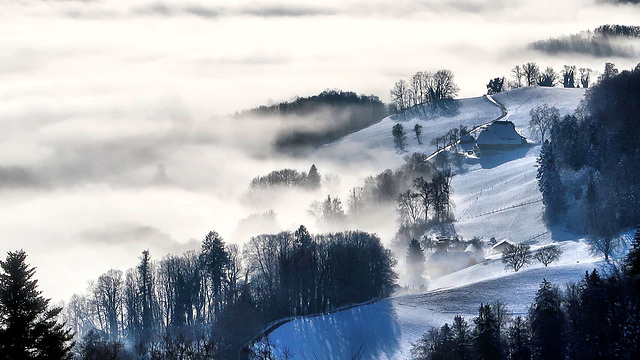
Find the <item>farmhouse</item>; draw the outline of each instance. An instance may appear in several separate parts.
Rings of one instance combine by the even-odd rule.
[[[503,239],[503,240],[495,244],[491,249],[491,253],[496,254],[502,253],[507,247],[514,246],[516,245],[516,243],[508,239]]]
[[[522,136],[511,121],[495,121],[479,134],[476,144],[480,150],[507,150],[516,148],[526,144],[527,143],[526,138]]]

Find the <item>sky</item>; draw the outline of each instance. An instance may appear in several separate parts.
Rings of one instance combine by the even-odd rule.
[[[599,69],[609,60],[622,69],[633,67],[639,58],[601,58],[585,56],[543,54],[526,48],[532,41],[585,31],[606,23],[634,25],[640,17],[640,7],[593,1],[419,1],[397,0],[260,1],[0,0],[0,239],[0,251],[26,250],[44,295],[60,302],[86,290],[89,281],[111,268],[125,269],[136,265],[141,250],[150,249],[154,259],[196,248],[209,230],[217,230],[229,243],[247,241],[236,237],[238,220],[274,208],[281,229],[293,229],[302,222],[315,230],[305,210],[311,202],[331,193],[342,196],[366,176],[392,166],[386,159],[354,165],[340,159],[277,155],[269,146],[280,121],[231,121],[227,115],[255,106],[310,95],[334,88],[379,96],[385,102],[393,83],[418,71],[452,70],[462,98],[482,95],[490,78],[508,75],[513,65],[531,61],[558,69],[566,63]],[[272,200],[253,203],[246,193],[251,178],[288,166],[305,172],[313,161],[328,180],[319,193],[276,194]],[[389,233],[375,228],[387,243]]]

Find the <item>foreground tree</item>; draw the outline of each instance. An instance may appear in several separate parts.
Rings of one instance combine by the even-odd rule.
[[[49,299],[45,299],[37,289],[37,280],[33,279],[35,268],[31,268],[25,263],[26,253],[22,250],[14,252],[9,252],[5,261],[0,261],[1,272],[0,277],[0,353],[3,359],[10,360],[51,359],[71,359],[72,335],[65,327],[57,322],[57,317],[63,308],[49,308]]]
[[[640,228],[635,231],[634,238],[632,242],[632,247],[628,255],[626,263],[628,270],[629,275],[637,278],[640,274]]]
[[[478,310],[478,315],[474,320],[475,327],[473,341],[473,347],[476,359],[483,360],[489,360],[500,359],[502,352],[502,347],[498,320],[491,306],[481,304]]]
[[[506,270],[510,268],[516,272],[526,265],[530,263],[532,258],[532,254],[530,250],[530,246],[525,244],[516,244],[518,245],[509,246],[505,248],[502,254],[502,261],[505,265]]]
[[[563,359],[565,345],[564,338],[564,333],[566,322],[564,314],[561,308],[561,297],[558,289],[545,279],[542,283],[538,291],[530,312],[532,335],[532,342],[535,359],[546,360],[559,359]]]

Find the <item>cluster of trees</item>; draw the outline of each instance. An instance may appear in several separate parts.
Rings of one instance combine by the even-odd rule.
[[[404,191],[413,187],[413,180],[419,176],[428,179],[434,176],[438,171],[428,159],[425,154],[417,152],[404,158],[405,163],[396,170],[387,169],[376,175],[372,175],[365,178],[363,186],[354,187],[349,192],[346,199],[346,211],[343,206],[343,202],[339,197],[329,195],[321,201],[314,201],[309,208],[309,213],[316,218],[318,225],[326,229],[339,227],[347,223],[358,225],[359,221],[369,217],[387,206],[394,207],[399,194]]]
[[[566,291],[561,291],[546,280],[542,282],[527,316],[510,317],[503,304],[480,305],[477,316],[470,325],[462,316],[456,316],[451,324],[446,324],[440,328],[433,328],[413,345],[412,354],[415,360],[453,360],[476,359],[545,360],[564,359],[568,360],[613,359],[635,359],[640,357],[640,348],[637,343],[640,333],[640,263],[637,258],[640,253],[640,231],[638,231],[632,252],[623,268],[605,277],[595,270],[586,274],[580,282],[567,285]]]
[[[414,179],[413,184],[413,189],[406,190],[398,195],[397,202],[397,210],[400,217],[400,223],[409,228],[413,228],[423,224],[428,223],[430,219],[438,223],[451,220],[451,203],[450,199],[451,191],[451,171],[440,171],[429,181],[422,176]]]
[[[552,54],[566,53],[569,54],[584,54],[599,57],[626,57],[630,58],[635,56],[634,48],[616,40],[623,38],[637,38],[640,33],[640,27],[636,26],[616,25],[603,25],[591,31],[587,31],[560,37],[537,41],[530,44],[532,49]],[[638,0],[617,0],[623,3],[627,2],[638,3]]]
[[[341,306],[389,296],[397,276],[392,269],[396,261],[377,236],[362,232],[346,232],[311,236],[303,225],[297,231],[260,235],[251,239],[240,252],[238,245],[226,245],[217,232],[207,234],[199,251],[189,251],[180,256],[169,255],[157,262],[152,260],[148,251],[143,251],[137,266],[127,271],[110,270],[92,283],[87,295],[74,295],[65,310],[65,320],[81,341],[77,352],[80,357],[95,359],[101,353],[117,354],[112,359],[125,359],[132,356],[155,359],[226,359],[247,356],[246,345],[271,321],[293,315],[303,315],[331,310]]]
[[[591,77],[592,69],[588,68],[578,68],[574,65],[564,65],[562,70],[559,73],[551,67],[546,67],[543,71],[536,62],[529,62],[522,65],[516,65],[511,71],[513,78],[510,82],[504,76],[491,79],[487,85],[487,94],[494,94],[524,86],[541,86],[548,87],[561,86],[567,88],[577,88],[579,87],[588,88],[592,81]]]
[[[556,245],[549,245],[539,249],[535,253],[531,251],[530,246],[526,244],[519,244],[508,246],[503,250],[501,260],[505,265],[505,269],[512,269],[516,272],[532,262],[534,259],[540,262],[546,267],[550,264],[559,260],[559,259],[562,254],[562,249]]]
[[[637,180],[640,176],[640,144],[637,140],[640,129],[640,65],[632,71],[624,71],[617,75],[612,71],[587,93],[586,100],[574,114],[551,121],[550,139],[545,140],[538,161],[538,184],[543,196],[547,220],[552,223],[563,219],[576,230],[588,233],[592,237],[595,249],[603,253],[607,259],[617,244],[617,233],[624,228],[637,225],[640,220],[640,186]]]
[[[427,117],[427,110],[424,105],[431,104],[431,110],[434,111],[440,108],[446,110],[450,110],[451,103],[447,101],[456,97],[459,91],[459,87],[455,84],[453,73],[449,70],[442,69],[435,72],[418,72],[413,75],[408,82],[402,79],[396,82],[390,92],[390,97],[391,101],[390,106],[392,112],[398,113],[402,113],[406,110],[411,110],[416,116],[423,117]]]
[[[319,94],[308,97],[297,97],[291,101],[265,106],[243,111],[235,115],[235,119],[252,118],[270,118],[277,117],[293,124],[294,130],[286,130],[278,135],[275,141],[276,148],[283,150],[304,146],[315,146],[339,139],[341,137],[369,126],[383,118],[388,114],[385,104],[375,95],[359,95],[353,92],[337,90],[326,90]],[[310,121],[314,124],[313,128],[296,127],[295,124],[301,120]]]
[[[250,191],[269,189],[273,187],[305,188],[308,189],[318,189],[321,184],[321,176],[313,163],[308,173],[303,172],[301,173],[294,169],[288,169],[275,170],[264,176],[258,176],[252,179],[250,185]]]
[[[636,38],[640,37],[640,26],[619,25],[615,24],[605,24],[607,25],[602,25],[596,28],[594,31],[596,33],[607,36],[617,36],[632,37]]]

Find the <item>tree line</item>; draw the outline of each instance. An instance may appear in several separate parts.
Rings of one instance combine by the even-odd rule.
[[[430,104],[433,111],[441,108],[444,110],[450,110],[452,104],[447,101],[456,97],[459,91],[459,87],[455,83],[453,74],[450,70],[442,69],[435,72],[420,71],[411,76],[408,82],[403,79],[396,82],[390,92],[391,104],[390,102],[391,112],[397,114],[402,113],[406,110],[411,110],[416,116],[423,117],[427,117],[427,110],[424,104]]]
[[[413,187],[413,180],[421,176],[426,179],[433,177],[438,171],[428,159],[426,154],[416,152],[410,156],[404,156],[404,164],[395,170],[387,169],[375,175],[371,175],[365,178],[362,186],[353,187],[348,193],[344,202],[337,196],[327,195],[323,200],[315,201],[310,205],[309,214],[316,218],[317,224],[323,228],[339,227],[348,223],[357,224],[377,213],[383,208],[394,206],[399,194],[404,191]]]
[[[640,357],[640,348],[637,343],[640,333],[640,229],[633,240],[633,248],[621,268],[613,271],[608,275],[604,276],[594,269],[591,273],[587,272],[579,282],[566,285],[564,292],[544,279],[526,316],[511,317],[504,303],[480,304],[477,316],[470,323],[461,316],[455,316],[451,324],[446,324],[439,328],[433,328],[412,345],[413,360],[462,360],[471,359],[548,360],[635,359]]]
[[[264,176],[258,176],[252,179],[249,187],[251,191],[262,190],[266,190],[275,187],[303,188],[310,189],[318,189],[321,184],[321,176],[314,163],[312,165],[307,173],[288,168],[279,170],[275,170]]]
[[[260,235],[252,238],[241,251],[237,245],[227,245],[218,233],[212,231],[206,235],[199,250],[187,252],[180,256],[168,255],[158,261],[152,261],[149,251],[143,251],[137,266],[126,271],[110,270],[91,283],[87,294],[73,296],[65,310],[65,320],[81,342],[76,351],[81,358],[94,359],[100,353],[109,352],[119,354],[113,359],[144,358],[170,359],[176,351],[186,354],[181,359],[223,359],[249,357],[251,350],[245,346],[270,322],[282,318],[324,312],[346,305],[390,296],[397,276],[393,271],[395,260],[389,250],[385,249],[378,236],[358,231],[312,235],[301,225],[296,231]]]
[[[591,75],[593,71],[591,68],[580,67],[580,69],[574,65],[564,65],[562,70],[558,72],[551,67],[546,67],[543,71],[537,63],[533,62],[528,62],[521,65],[515,65],[511,70],[512,78],[509,80],[504,76],[491,79],[487,85],[487,94],[491,95],[525,86],[535,86],[550,87],[561,86],[565,88],[587,88],[591,85],[593,80]]]
[[[612,71],[587,93],[586,100],[574,114],[563,117],[554,117],[550,125],[550,139],[545,140],[538,161],[538,184],[543,196],[546,218],[551,224],[563,220],[577,231],[585,232],[591,236],[595,249],[604,254],[607,259],[619,244],[617,234],[622,229],[637,225],[640,220],[640,188],[637,180],[640,176],[640,145],[636,139],[640,129],[640,65],[632,71]]]
[[[640,27],[636,26],[618,25],[608,24],[597,27],[592,31],[586,31],[559,37],[536,41],[528,45],[530,48],[552,54],[568,53],[573,54],[584,54],[599,57],[622,57],[631,58],[636,55],[633,47],[619,41],[620,39],[631,38],[638,38],[640,35]],[[636,0],[617,1],[623,3],[627,2],[638,3]]]
[[[325,90],[319,94],[307,97],[297,97],[293,100],[243,111],[235,114],[234,118],[240,120],[248,118],[271,118],[276,117],[284,120],[294,127],[281,131],[276,137],[274,146],[280,150],[287,150],[309,146],[316,146],[336,140],[352,132],[357,131],[373,124],[388,115],[386,106],[376,95],[359,95],[354,92],[338,90]],[[301,120],[311,120],[314,125],[314,129],[307,129],[303,127],[296,127],[296,123]]]

